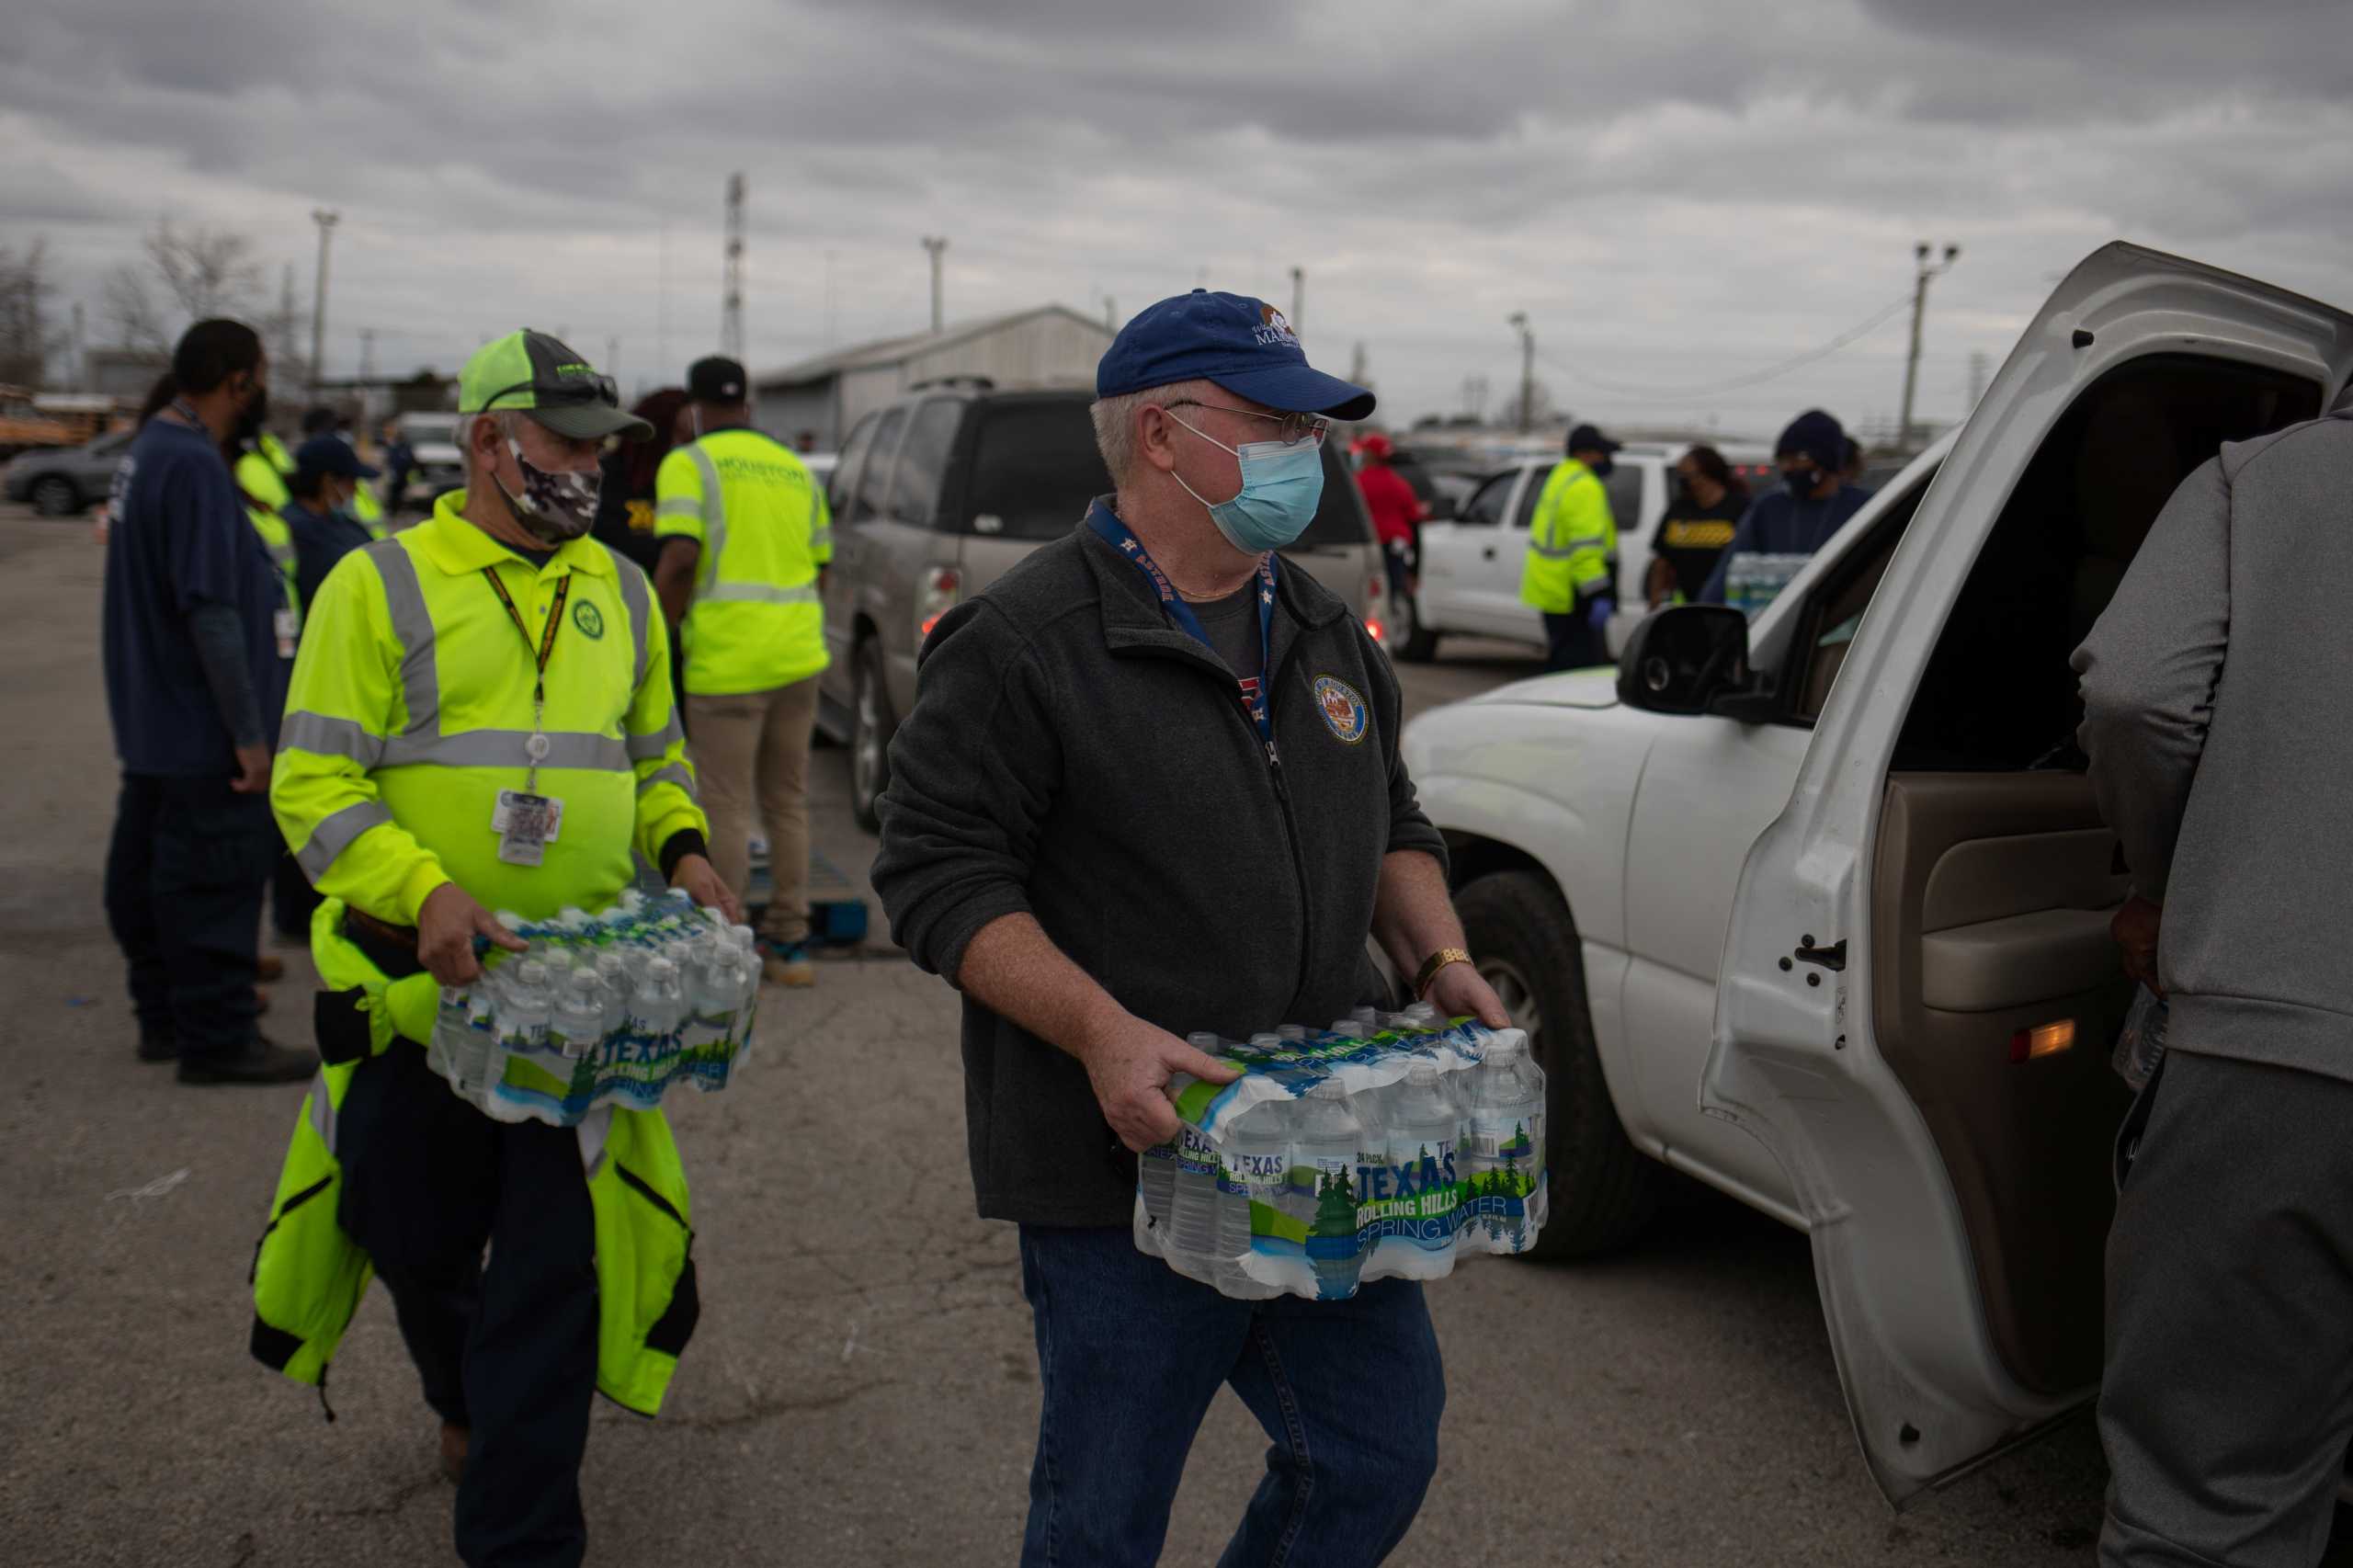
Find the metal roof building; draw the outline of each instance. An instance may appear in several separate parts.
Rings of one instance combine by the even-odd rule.
[[[756,425],[787,445],[835,451],[858,420],[916,383],[955,376],[984,376],[1003,389],[1093,384],[1096,365],[1114,335],[1105,324],[1061,305],[1046,305],[926,333],[861,344],[754,377]]]

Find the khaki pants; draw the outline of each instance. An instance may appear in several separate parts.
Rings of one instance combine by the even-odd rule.
[[[760,934],[786,946],[804,941],[809,932],[807,896],[809,858],[808,768],[820,684],[814,676],[773,690],[722,696],[688,695],[687,718],[700,795],[710,826],[710,858],[721,878],[739,894],[745,891],[755,799],[768,844],[774,891]]]

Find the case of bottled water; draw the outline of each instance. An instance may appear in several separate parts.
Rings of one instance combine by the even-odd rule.
[[[1547,1213],[1543,1078],[1519,1029],[1492,1030],[1472,1019],[1446,1020],[1425,1004],[1400,1015],[1363,1009],[1321,1031],[1289,1025],[1239,1044],[1196,1033],[1189,1043],[1242,1069],[1242,1077],[1222,1087],[1180,1076],[1174,1087],[1180,1135],[1141,1157],[1134,1223],[1136,1245],[1230,1297],[1253,1300],[1288,1293],[1312,1299],[1346,1300],[1367,1279],[1444,1277],[1461,1255],[1522,1253],[1534,1244]]]
[[[574,1126],[602,1105],[651,1109],[678,1083],[707,1091],[722,1089],[751,1047],[761,969],[748,927],[729,926],[677,891],[652,899],[632,888],[598,915],[570,907],[551,920],[530,922],[503,911],[496,918],[529,946],[524,954],[491,949],[482,980],[465,988],[444,987],[426,1060],[460,1096],[495,1119]]]

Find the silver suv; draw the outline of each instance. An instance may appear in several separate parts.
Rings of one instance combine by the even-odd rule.
[[[916,653],[933,624],[953,605],[983,590],[1034,549],[1076,527],[1091,499],[1112,489],[1096,446],[1086,390],[998,391],[984,378],[959,378],[919,384],[854,427],[828,484],[835,549],[825,592],[825,633],[831,663],[822,679],[821,728],[852,747],[853,807],[864,826],[877,828],[876,804],[888,784],[888,748],[897,723],[915,701]],[[1379,642],[1387,584],[1370,518],[1336,442],[1325,442],[1324,501],[1305,535],[1286,551],[1354,608]]]

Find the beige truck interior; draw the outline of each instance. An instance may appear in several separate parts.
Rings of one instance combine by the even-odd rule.
[[[2137,359],[2086,388],[2030,463],[1974,564],[1915,694],[1887,783],[1871,893],[1872,1015],[1878,1047],[1927,1120],[1959,1198],[1994,1346],[2026,1388],[2058,1393],[2096,1381],[2100,1361],[2103,1242],[2113,1207],[2109,1153],[2129,1097],[2109,1062],[2130,994],[2106,928],[2130,881],[2115,839],[2101,824],[2074,738],[2081,712],[2069,657],[2101,612],[2172,489],[2221,446],[2319,413],[2321,388],[2279,373],[2186,355]],[[2041,1055],[2026,1050],[2046,1025]],[[2072,1045],[2052,1047],[2070,1024]]]

